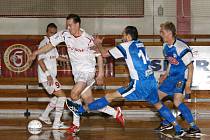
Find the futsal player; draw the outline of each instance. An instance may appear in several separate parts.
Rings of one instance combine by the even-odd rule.
[[[185,90],[186,93],[191,93],[191,87],[193,76],[193,57],[192,52],[188,45],[183,41],[182,40],[177,38],[176,35],[176,30],[175,25],[171,22],[167,22],[163,24],[162,35],[164,42],[165,42],[163,50],[164,55],[169,62],[169,65],[167,70],[165,74],[163,75],[161,83],[159,87],[159,92],[158,92],[160,99],[162,99],[167,96],[169,96],[173,97],[173,102],[174,104],[178,109],[181,113],[184,118],[190,126],[189,130],[187,132],[191,135],[196,135],[201,133],[200,129],[198,127],[195,123],[194,119],[191,112],[188,107],[184,104],[183,100],[184,98],[183,91]],[[169,127],[171,127],[169,123],[164,125],[164,123],[162,123],[162,127],[166,129]]]
[[[176,131],[176,137],[182,137],[186,133],[176,121],[170,110],[163,104],[159,100],[157,83],[155,79],[153,71],[151,68],[150,61],[147,55],[144,45],[138,38],[138,32],[135,26],[127,26],[124,30],[123,34],[123,38],[124,42],[117,46],[111,49],[108,52],[101,46],[102,40],[98,38],[95,41],[103,57],[107,57],[111,56],[115,59],[124,58],[128,67],[130,75],[130,82],[128,87],[123,87],[112,93],[107,94],[103,97],[91,103],[87,106],[83,106],[79,105],[67,100],[68,106],[72,106],[76,108],[75,113],[78,115],[80,115],[88,110],[97,110],[106,106],[115,99],[120,98],[124,98],[128,100],[139,100],[140,96],[142,99],[142,96],[158,110],[162,117],[166,119],[171,123],[172,123]]]
[[[60,56],[59,55],[56,48],[55,48],[50,51],[46,53],[38,55],[38,77],[39,83],[41,83],[45,89],[50,95],[55,95],[51,99],[45,110],[39,117],[39,119],[47,124],[52,124],[52,123],[49,117],[49,113],[53,110],[55,109],[55,116],[52,128],[55,129],[67,129],[67,125],[66,127],[60,120],[62,116],[64,108],[64,104],[66,100],[66,97],[64,93],[61,89],[61,86],[59,82],[56,78],[57,74],[57,60],[66,62],[69,61],[69,60]],[[49,43],[49,38],[55,34],[57,33],[57,26],[53,23],[49,23],[46,30],[46,35],[39,45],[39,48],[41,48],[47,44]]]
[[[103,84],[103,78],[104,74],[103,69],[103,61],[101,55],[96,55],[94,51],[90,48],[96,44],[94,44],[92,36],[85,32],[85,30],[81,29],[81,20],[79,16],[74,14],[67,15],[66,21],[67,29],[59,32],[51,37],[50,36],[50,41],[48,44],[36,51],[31,55],[31,60],[35,59],[37,55],[47,52],[55,48],[59,43],[64,42],[66,43],[68,54],[69,56],[75,83],[71,91],[71,98],[76,104],[81,104],[80,98],[82,98],[86,104],[90,103],[94,100],[92,96],[91,88],[95,81],[95,76],[96,68],[95,70],[96,62],[95,56],[98,56],[99,72],[96,78],[96,84]],[[103,106],[105,107],[98,110],[113,116],[119,122],[124,126],[124,120],[123,116],[119,107],[115,110],[115,109],[109,106]],[[77,133],[79,131],[80,121],[80,117],[74,114],[73,117],[73,124],[69,127],[69,132],[73,133]],[[69,107],[70,111],[74,109]]]

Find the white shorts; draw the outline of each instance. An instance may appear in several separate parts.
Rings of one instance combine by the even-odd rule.
[[[74,81],[75,83],[80,82],[85,82],[87,85],[88,86],[92,84],[94,81],[95,83],[95,72],[76,72],[78,73],[74,73]]]
[[[50,94],[52,94],[57,91],[61,90],[61,85],[56,78],[53,78],[53,85],[49,86],[48,83],[49,82],[43,82],[42,84],[46,91]]]

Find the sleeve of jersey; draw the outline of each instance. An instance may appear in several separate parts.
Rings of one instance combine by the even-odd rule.
[[[124,56],[118,46],[116,47],[115,47],[111,49],[108,51],[111,56],[115,59],[121,58],[124,57]]]
[[[192,61],[193,63],[193,57],[191,52],[187,52],[182,58],[182,60],[186,66],[190,64]]]
[[[50,37],[50,42],[54,47],[61,43],[61,42],[65,42],[64,41],[63,31],[61,32],[59,32],[54,35]]]

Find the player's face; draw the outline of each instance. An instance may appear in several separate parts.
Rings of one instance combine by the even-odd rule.
[[[161,35],[164,41],[164,42],[168,42],[170,39],[171,41],[172,35],[171,31],[167,30],[166,30],[163,28]]]
[[[48,28],[47,35],[49,37],[50,37],[57,33],[57,29],[55,28]]]
[[[73,19],[70,19],[66,21],[66,24],[67,28],[72,35],[75,35],[80,29],[79,23],[75,23]]]
[[[129,35],[127,34],[123,31],[122,36],[122,40],[123,42],[127,42],[130,41]]]

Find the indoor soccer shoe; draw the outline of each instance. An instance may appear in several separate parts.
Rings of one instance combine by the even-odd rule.
[[[71,112],[76,116],[78,117],[82,115],[84,113],[79,112],[78,110],[82,105],[77,104],[68,99],[66,101],[66,105]]]
[[[64,125],[64,123],[62,122],[57,122],[59,123],[54,123],[52,127],[52,129],[57,129],[55,130],[62,129],[68,129],[68,126]]]
[[[186,133],[183,129],[177,132],[175,132],[175,138],[180,138],[185,136],[187,132]]]
[[[159,127],[155,128],[155,131],[160,131],[161,132],[165,130],[168,130],[173,129],[173,125],[171,124],[163,124],[161,123]]]
[[[67,133],[76,134],[80,131],[79,127],[73,124],[67,129]]]
[[[49,117],[46,117],[46,118],[41,115],[41,117],[40,115],[38,119],[46,124],[51,125],[52,123]]]
[[[121,124],[122,127],[125,127],[125,119],[124,118],[120,107],[117,107],[117,113],[116,118],[117,122]]]
[[[201,133],[200,129],[198,128],[191,128],[193,127],[190,128],[186,131],[188,135],[195,136],[202,134]]]

